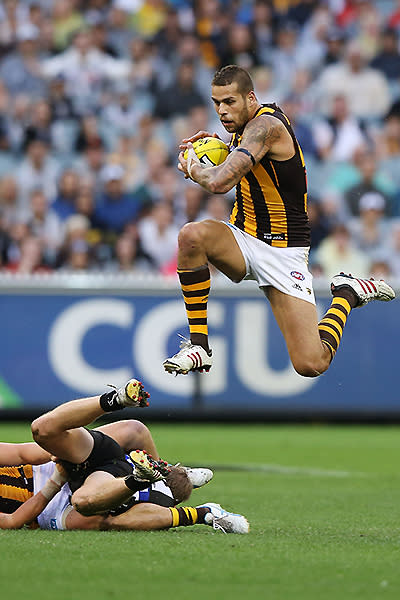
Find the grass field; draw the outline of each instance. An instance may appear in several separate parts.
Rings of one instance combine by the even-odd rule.
[[[193,493],[193,505],[210,499],[247,516],[252,527],[248,536],[225,535],[203,526],[156,532],[94,532],[0,531],[0,572],[2,584],[2,599],[81,599],[90,600],[131,598],[218,599],[269,598],[273,600],[333,600],[400,598],[400,483],[399,464],[400,430],[395,427],[269,426],[257,425],[180,425],[153,425],[152,430],[163,457],[172,461],[215,466],[215,479],[206,487]],[[0,440],[23,441],[30,439],[28,425],[0,425]]]

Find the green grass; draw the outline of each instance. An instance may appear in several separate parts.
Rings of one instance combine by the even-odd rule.
[[[203,526],[156,532],[58,532],[32,531],[0,532],[0,572],[2,583],[2,598],[31,598],[35,600],[153,598],[204,600],[269,598],[273,600],[338,600],[400,598],[400,485],[399,462],[400,430],[395,427],[266,426],[260,425],[182,425],[153,425],[152,430],[163,457],[188,464],[217,465],[214,479],[206,488],[193,492],[193,505],[210,499],[247,516],[251,524],[249,536],[223,535]],[[1,425],[0,440],[23,441],[29,439],[29,427],[20,425]],[[248,466],[242,470],[229,470],[234,466]]]

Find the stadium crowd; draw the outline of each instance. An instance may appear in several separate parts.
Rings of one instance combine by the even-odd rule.
[[[176,167],[179,140],[201,129],[215,131],[226,141],[226,134],[218,121],[209,97],[212,75],[218,67],[235,62],[251,72],[260,102],[277,102],[289,116],[303,150],[308,171],[309,213],[312,229],[311,267],[315,276],[329,277],[341,270],[400,280],[400,1],[338,0],[95,0],[5,0],[0,3],[0,272],[21,273],[79,272],[175,274],[178,229],[186,222],[206,218],[227,219],[234,199],[233,194],[212,196],[183,178]]]

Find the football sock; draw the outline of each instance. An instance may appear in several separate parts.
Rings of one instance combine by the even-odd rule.
[[[112,390],[101,395],[99,400],[100,406],[104,412],[110,412],[123,409],[125,407],[118,402],[118,396],[116,390]]]
[[[127,488],[131,490],[134,493],[141,490],[147,489],[151,484],[149,481],[138,481],[132,473],[131,475],[129,475],[124,478],[124,482]]]
[[[172,527],[183,526],[188,526],[193,525],[197,523],[201,524],[205,524],[204,516],[211,510],[206,507],[192,508],[194,507],[181,507],[179,508],[170,508],[172,515]]]
[[[350,301],[341,296],[337,295],[333,299],[330,307],[318,325],[319,333],[321,341],[327,346],[330,351],[333,359],[339,346],[345,324],[352,308]]]
[[[209,351],[208,340],[207,311],[207,305],[210,288],[210,272],[207,264],[196,269],[190,270],[182,269],[178,269],[178,274],[184,299],[189,326],[190,333],[190,337],[192,344],[202,346],[207,352]]]

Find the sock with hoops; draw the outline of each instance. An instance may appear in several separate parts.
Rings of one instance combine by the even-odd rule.
[[[355,300],[349,294],[349,299],[345,298],[343,293],[348,290],[340,290],[341,295],[335,295],[333,299],[330,307],[318,325],[319,333],[321,341],[327,346],[330,351],[333,359],[335,355],[340,343],[346,321],[354,305]]]
[[[193,270],[183,269],[178,269],[178,274],[184,299],[189,326],[191,343],[195,345],[200,345],[209,353],[208,337],[207,314],[207,305],[210,288],[210,272],[207,265],[203,265]]]
[[[183,526],[188,526],[196,524],[205,524],[205,515],[209,513],[210,509],[206,507],[192,508],[194,507],[181,507],[177,508],[169,508],[172,514],[172,527]]]

